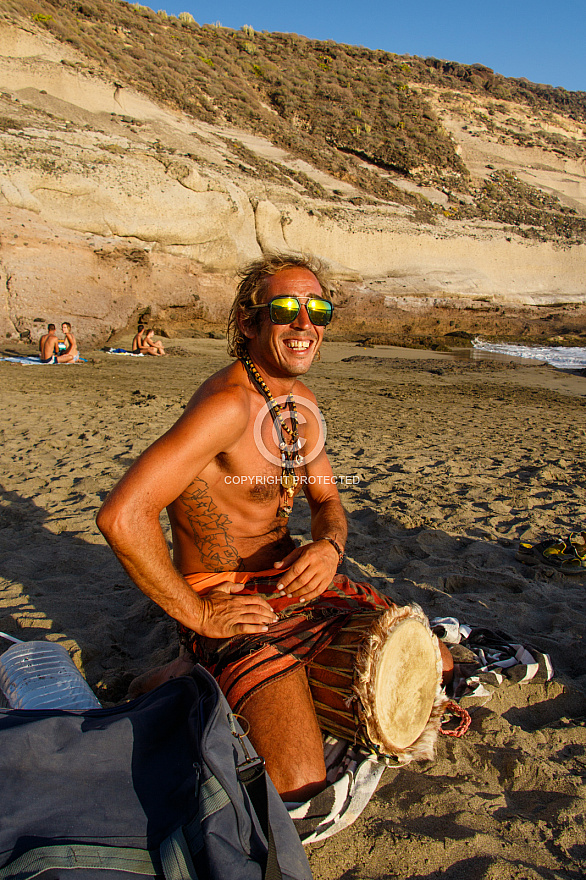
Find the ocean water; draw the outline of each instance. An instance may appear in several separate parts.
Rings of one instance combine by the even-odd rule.
[[[474,350],[481,352],[494,353],[512,357],[531,359],[547,363],[554,367],[561,369],[586,369],[586,348],[578,347],[549,347],[527,346],[512,344],[485,342],[477,338],[472,342]]]

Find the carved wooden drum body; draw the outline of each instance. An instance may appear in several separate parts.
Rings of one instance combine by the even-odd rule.
[[[308,668],[308,678],[319,723],[322,730],[352,742],[361,743],[371,750],[400,763],[433,758],[435,744],[446,699],[442,689],[442,661],[437,638],[431,631],[428,620],[418,605],[400,607],[393,605],[386,611],[358,613],[352,616],[330,645],[318,654]]]

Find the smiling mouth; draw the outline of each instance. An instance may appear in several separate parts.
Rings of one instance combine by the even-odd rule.
[[[291,350],[296,351],[303,352],[308,350],[312,344],[312,340],[308,339],[288,339],[284,341],[284,345]]]

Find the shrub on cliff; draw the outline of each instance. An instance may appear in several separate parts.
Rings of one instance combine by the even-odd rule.
[[[412,176],[422,168],[428,181],[450,181],[451,190],[467,191],[469,177],[450,137],[435,116],[425,96],[427,86],[441,87],[449,101],[451,91],[514,99],[536,107],[559,109],[576,119],[586,119],[586,95],[504,78],[484,66],[418,58],[306,38],[293,34],[259,34],[247,25],[239,31],[208,25],[200,26],[188,12],[177,18],[118,0],[4,0],[2,15],[14,18],[25,16],[94,59],[116,83],[131,86],[205,121],[230,123],[263,135],[327,172],[360,186],[367,196],[401,202],[410,201],[379,170]],[[578,157],[580,151],[566,138],[541,132],[539,143],[557,152]],[[498,215],[498,201],[488,193],[478,194],[477,216]],[[579,231],[578,224],[565,220],[540,227]],[[518,192],[509,191],[511,202],[521,211]],[[522,139],[524,133],[506,132],[506,137]],[[495,127],[495,121],[486,116],[486,128]],[[434,218],[425,205],[420,205],[426,216]],[[306,181],[301,184],[309,192],[313,187]]]

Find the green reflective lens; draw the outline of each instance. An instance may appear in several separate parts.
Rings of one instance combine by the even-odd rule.
[[[307,304],[307,309],[309,317],[312,323],[317,326],[325,326],[331,321],[332,313],[332,305],[329,301],[321,299],[310,299]]]
[[[271,321],[276,324],[290,324],[297,316],[300,309],[299,301],[295,298],[291,297],[281,297],[273,300],[269,303],[269,312]]]

